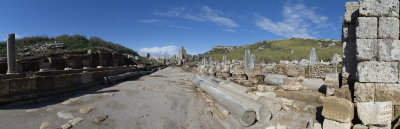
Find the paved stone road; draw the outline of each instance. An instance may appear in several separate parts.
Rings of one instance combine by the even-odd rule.
[[[100,86],[76,93],[75,95],[61,98],[54,100],[31,105],[8,107],[4,107],[0,108],[0,129],[36,129],[41,126],[49,128],[66,127],[85,129],[100,129],[104,128],[121,129],[161,129],[163,128],[168,129],[205,128],[241,128],[233,118],[228,116],[224,123],[215,115],[211,115],[207,113],[210,109],[202,94],[193,89],[192,85],[188,79],[193,74],[184,72],[179,68],[170,67],[152,74],[133,80],[126,81],[112,86]]]

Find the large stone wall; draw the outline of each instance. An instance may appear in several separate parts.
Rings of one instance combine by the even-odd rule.
[[[72,91],[83,89],[95,85],[100,84],[104,81],[104,77],[116,75],[121,74],[128,72],[141,71],[149,71],[155,67],[140,68],[120,67],[111,67],[107,68],[82,69],[66,70],[53,70],[40,72],[36,72],[28,78],[25,74],[6,74],[0,75],[0,104],[8,103],[10,102],[53,95],[56,95],[60,93],[66,93]]]
[[[352,123],[357,125],[357,127],[378,127],[391,128],[391,122],[397,118],[400,111],[395,110],[400,106],[400,97],[399,72],[400,51],[399,28],[399,0],[361,0],[358,2],[347,2],[343,23],[343,31],[342,35],[343,49],[344,54],[343,59],[342,81],[344,85],[349,85],[353,92],[353,100],[356,104],[357,110],[356,119],[362,123]]]

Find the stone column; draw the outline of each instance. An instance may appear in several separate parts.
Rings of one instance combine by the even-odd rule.
[[[18,73],[18,71],[16,59],[16,49],[15,34],[13,33],[11,34],[9,34],[7,40],[7,57],[8,69],[7,74],[14,74]]]
[[[250,50],[246,50],[245,53],[244,64],[246,69],[249,68],[250,68],[251,56],[250,58],[251,54],[250,56]]]

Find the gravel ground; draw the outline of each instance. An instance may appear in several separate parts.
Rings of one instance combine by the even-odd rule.
[[[30,105],[9,107],[0,107],[0,129],[36,129],[41,127],[54,128],[58,128],[62,126],[65,128],[70,127],[80,129],[111,129],[181,129],[204,128],[208,129],[221,128],[243,128],[229,115],[223,120],[216,115],[208,114],[212,109],[203,97],[203,95],[193,87],[189,80],[191,73],[184,72],[179,68],[169,67],[149,75],[145,76],[138,79],[125,81],[118,84],[105,86],[98,86],[84,91],[78,92],[74,95],[45,102]]]

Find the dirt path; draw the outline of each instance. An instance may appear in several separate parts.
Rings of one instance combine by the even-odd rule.
[[[217,115],[211,115],[207,112],[211,110],[201,93],[194,90],[188,78],[193,74],[184,72],[179,68],[170,67],[135,80],[130,80],[111,86],[94,88],[84,91],[75,93],[76,95],[32,105],[2,108],[0,110],[0,128],[9,129],[19,128],[30,129],[36,129],[43,125],[48,124],[47,128],[55,128],[63,126],[75,125],[71,128],[84,129],[88,129],[95,128],[100,129],[104,128],[119,129],[160,129],[164,128],[173,129],[200,128],[241,128],[232,117],[227,116],[226,122],[221,122]],[[84,112],[90,111],[86,115],[79,112]],[[88,109],[86,111],[82,111],[83,107]]]

